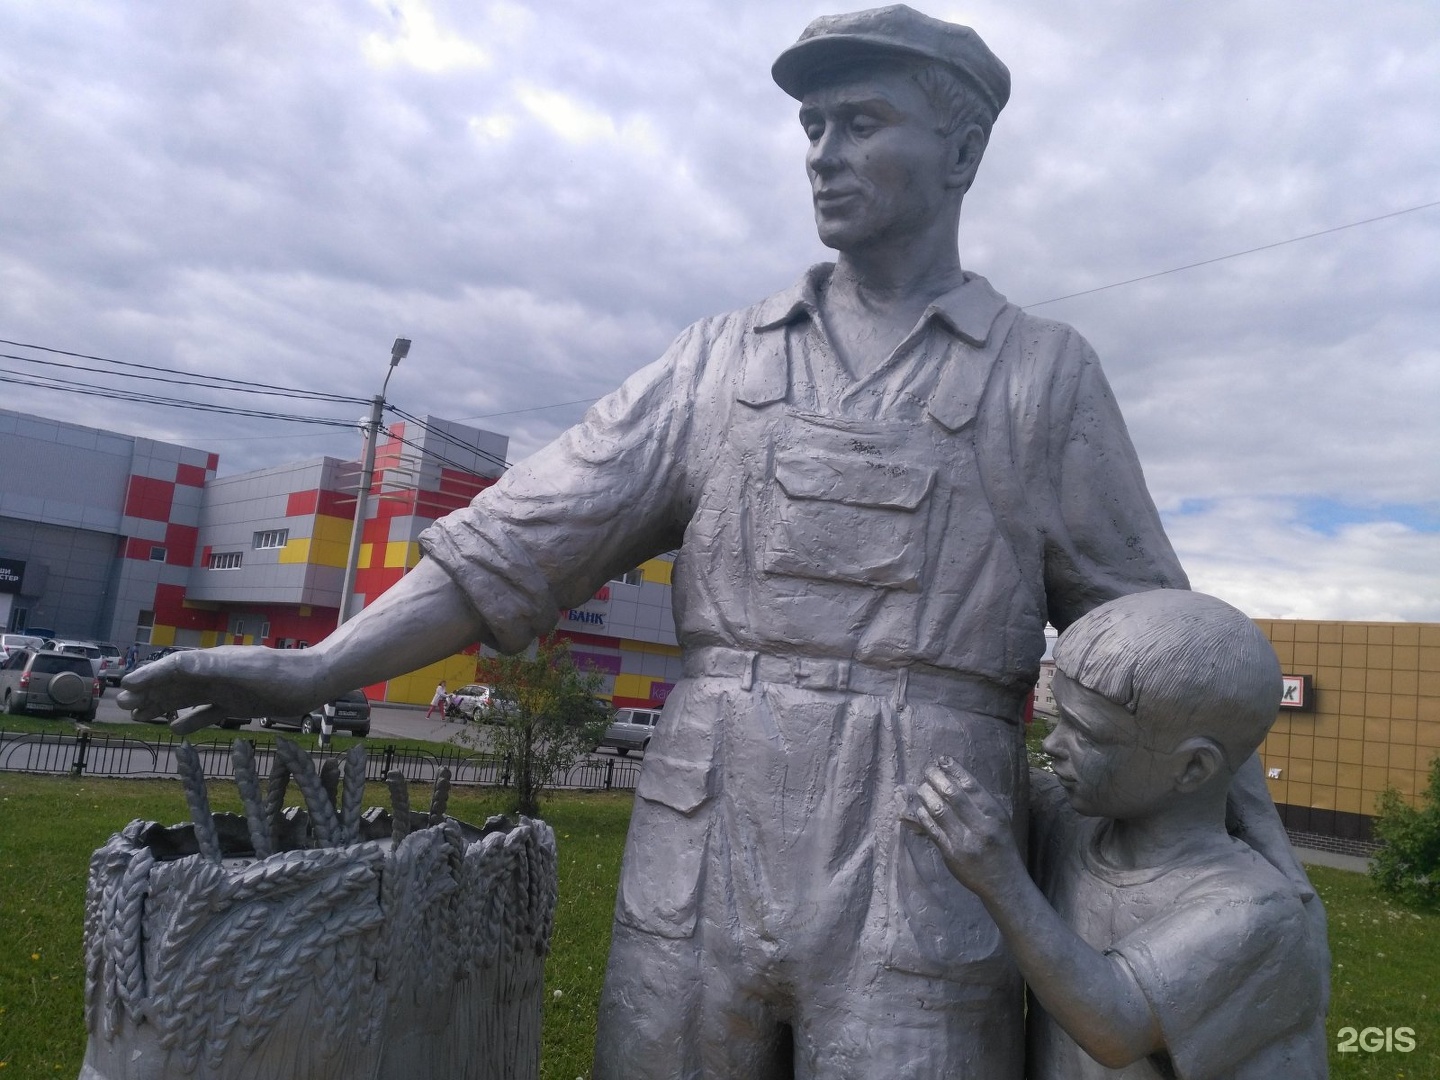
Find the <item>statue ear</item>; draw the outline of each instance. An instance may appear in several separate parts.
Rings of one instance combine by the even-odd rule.
[[[1182,741],[1172,752],[1180,766],[1176,776],[1176,790],[1186,793],[1194,791],[1202,787],[1214,777],[1223,773],[1227,767],[1223,751],[1215,741],[1207,737],[1195,736]]]
[[[986,139],[983,131],[978,124],[971,124],[952,136],[954,152],[948,183],[950,187],[966,191],[972,185],[986,146]]]

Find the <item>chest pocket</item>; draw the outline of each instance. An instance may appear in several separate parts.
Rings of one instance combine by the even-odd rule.
[[[915,592],[922,586],[930,496],[936,480],[936,468],[895,460],[875,444],[854,439],[849,454],[818,448],[808,450],[778,449],[774,459],[774,485],[762,551],[762,568],[769,574],[864,585]]]

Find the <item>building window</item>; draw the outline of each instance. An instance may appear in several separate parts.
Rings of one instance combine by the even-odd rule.
[[[262,640],[270,637],[270,623],[267,621],[262,621],[259,637]]]
[[[617,580],[624,584],[637,586],[643,584],[644,580],[644,574],[642,569],[638,567],[625,574]]]
[[[135,641],[137,645],[146,645],[150,643],[154,622],[154,612],[143,610],[138,613]]]
[[[150,550],[149,561],[165,562],[166,558],[166,548],[163,546],[153,545]]]
[[[288,540],[288,529],[274,529],[255,532],[253,536],[253,549],[270,549],[283,548]]]
[[[209,556],[207,562],[207,568],[213,570],[222,570],[239,569],[242,565],[242,552],[212,552]]]

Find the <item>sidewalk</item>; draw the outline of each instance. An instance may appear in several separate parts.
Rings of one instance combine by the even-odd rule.
[[[1361,857],[1300,847],[1294,847],[1295,853],[1303,864],[1321,866],[1361,873],[1368,873],[1372,860]]]

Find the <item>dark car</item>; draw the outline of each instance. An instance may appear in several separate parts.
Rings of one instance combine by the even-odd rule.
[[[52,651],[20,649],[11,653],[0,669],[0,701],[6,713],[21,714],[28,712],[56,716],[70,716],[87,722],[94,721],[102,687],[87,656]]]
[[[136,668],[149,664],[175,652],[195,651],[194,647],[172,645],[163,647],[139,658],[136,664]]]
[[[314,710],[302,716],[266,716],[259,719],[260,727],[297,729],[308,734],[320,733],[322,717],[328,717],[336,732],[348,732],[358,737],[368,736],[371,725],[371,705],[362,690],[355,690],[340,695]]]

